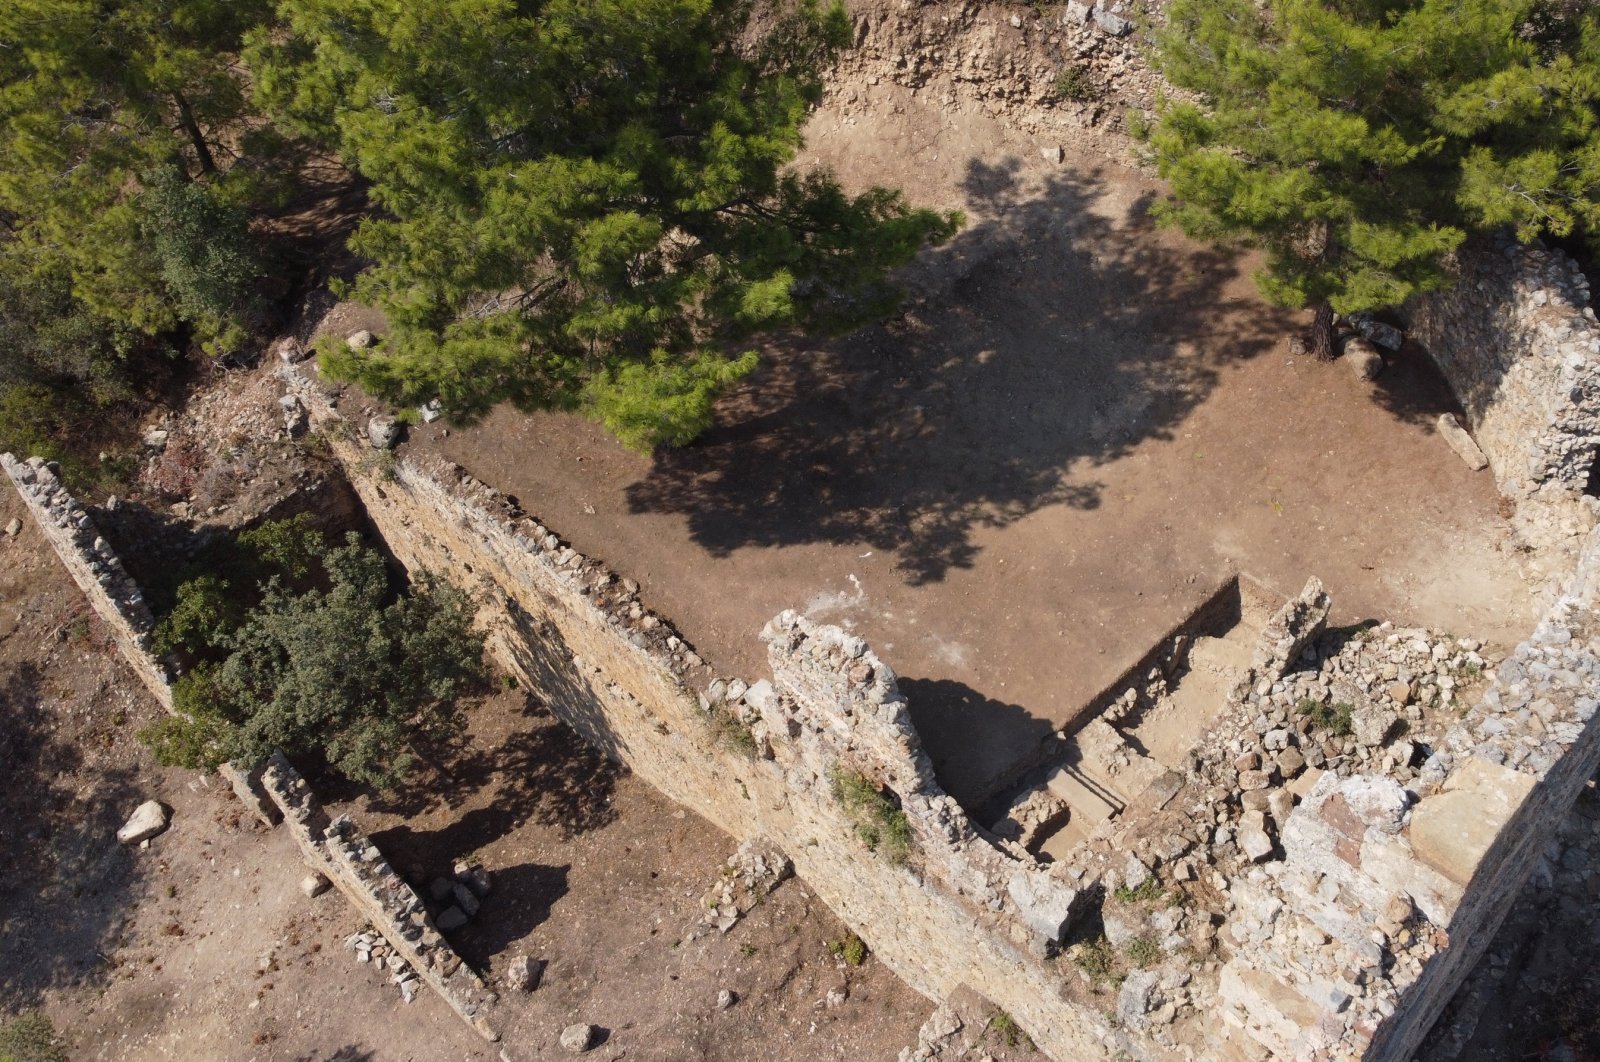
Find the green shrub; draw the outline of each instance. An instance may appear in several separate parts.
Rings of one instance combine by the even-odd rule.
[[[1030,1051],[1034,1050],[1034,1045],[1030,1038],[1007,1011],[1002,1010],[989,1021],[989,1028],[996,1032],[1006,1046],[1013,1049],[1024,1048]]]
[[[1135,938],[1127,943],[1125,952],[1130,963],[1140,968],[1146,967],[1159,960],[1161,955],[1159,945],[1151,937],[1141,936]]]
[[[30,1011],[0,1024],[0,1062],[66,1062],[68,1057],[65,1045],[48,1017],[37,1011]]]
[[[830,780],[833,794],[855,821],[857,834],[870,849],[885,857],[891,864],[900,865],[906,862],[914,849],[914,839],[907,816],[864,775],[858,772],[836,769]]]
[[[1103,934],[1075,946],[1070,953],[1074,963],[1087,973],[1095,984],[1120,981],[1117,972],[1118,964],[1115,950]]]
[[[1078,102],[1087,102],[1097,97],[1097,89],[1086,69],[1081,66],[1071,66],[1062,70],[1053,83],[1054,94],[1056,98]]]
[[[1119,886],[1115,889],[1113,894],[1117,900],[1125,904],[1129,904],[1141,901],[1158,899],[1164,891],[1154,875],[1150,875],[1136,888],[1130,888],[1126,885]]]
[[[1297,709],[1302,715],[1309,716],[1314,726],[1327,730],[1336,736],[1344,736],[1353,732],[1353,717],[1354,705],[1348,702],[1339,702],[1329,705],[1307,698],[1298,702]]]
[[[869,949],[863,940],[853,932],[848,932],[842,937],[829,943],[828,947],[831,954],[853,967],[861,966],[867,957]]]
[[[162,623],[163,644],[180,645],[199,659],[173,687],[176,713],[139,733],[163,764],[208,769],[233,759],[255,765],[277,747],[292,755],[319,757],[350,779],[384,789],[396,787],[414,765],[413,740],[458,734],[464,722],[456,698],[485,684],[481,635],[473,629],[474,610],[465,594],[422,573],[405,595],[392,593],[383,559],[351,534],[343,547],[332,547],[302,523],[260,528],[234,542],[235,555],[255,559],[239,568],[260,578],[237,615],[219,602],[216,576],[202,576],[178,587],[178,607]],[[299,591],[286,577],[297,571],[306,576]]]

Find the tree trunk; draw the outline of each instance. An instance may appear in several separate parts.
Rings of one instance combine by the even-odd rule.
[[[190,103],[182,93],[174,92],[173,97],[178,109],[180,124],[188,136],[198,158],[201,175],[209,175],[216,171],[216,162],[195,118]]]
[[[1311,328],[1309,338],[1309,348],[1318,361],[1331,361],[1335,357],[1333,324],[1334,320],[1334,311],[1329,302],[1324,301],[1318,305]]]

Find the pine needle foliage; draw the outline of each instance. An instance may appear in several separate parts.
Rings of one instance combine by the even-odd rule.
[[[1149,144],[1174,196],[1159,215],[1199,239],[1259,245],[1268,259],[1257,279],[1266,296],[1286,306],[1325,306],[1346,313],[1397,306],[1412,295],[1447,285],[1446,256],[1474,231],[1511,227],[1523,241],[1542,235],[1596,237],[1600,226],[1600,14],[1590,5],[1524,0],[1176,0],[1158,46],[1160,67],[1172,83],[1195,94],[1199,102],[1168,102]]]

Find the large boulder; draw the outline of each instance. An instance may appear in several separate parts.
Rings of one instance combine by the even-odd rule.
[[[162,833],[168,826],[170,819],[170,811],[158,801],[148,800],[138,807],[117,834],[118,842],[125,844],[137,844]]]
[[[1381,373],[1384,367],[1384,361],[1376,345],[1367,339],[1359,336],[1355,336],[1346,340],[1343,346],[1343,359],[1357,377],[1364,380],[1372,380]]]
[[[400,425],[396,418],[386,415],[375,415],[368,420],[367,431],[369,440],[374,447],[380,449],[390,449],[397,444],[400,434]]]

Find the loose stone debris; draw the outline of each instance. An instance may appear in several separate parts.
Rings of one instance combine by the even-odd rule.
[[[117,834],[118,841],[124,845],[138,844],[158,835],[168,827],[170,816],[168,809],[158,801],[150,800],[140,805]]]

